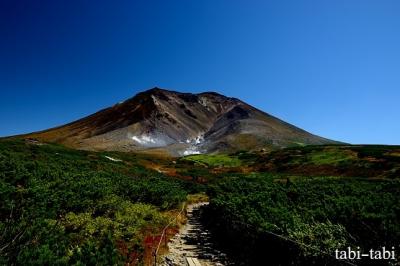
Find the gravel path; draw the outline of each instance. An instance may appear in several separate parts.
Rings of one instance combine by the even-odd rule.
[[[208,230],[205,229],[200,222],[201,207],[207,205],[207,201],[202,203],[193,204],[187,206],[187,213],[188,221],[180,230],[178,234],[173,237],[168,244],[169,249],[169,253],[163,257],[161,265],[166,266],[182,266],[187,265],[186,258],[197,258],[202,266],[217,266],[228,265],[226,255],[216,249],[211,240],[211,236]]]

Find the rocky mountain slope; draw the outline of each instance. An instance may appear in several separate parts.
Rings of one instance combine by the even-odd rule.
[[[268,149],[298,145],[335,143],[333,141],[314,135],[259,110],[237,99],[224,96],[214,92],[206,92],[198,94],[183,93],[155,88],[139,93],[132,98],[74,122],[55,128],[23,136],[37,139],[41,141],[60,143],[70,147],[91,150],[146,151],[165,151],[174,155],[185,155],[199,153],[260,149],[264,148]]]

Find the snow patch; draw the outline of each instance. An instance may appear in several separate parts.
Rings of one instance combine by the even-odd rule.
[[[203,134],[201,134],[196,137],[192,139],[187,139],[186,142],[188,144],[192,144],[187,149],[180,153],[184,156],[196,154],[201,154],[200,149],[199,151],[199,146],[204,142],[204,138]]]
[[[196,154],[201,154],[201,152],[197,150],[193,150],[189,149],[187,151],[186,149],[183,153],[184,156]]]
[[[116,162],[120,162],[123,160],[112,158],[114,157],[106,156],[104,157],[112,161]]]
[[[139,143],[140,144],[144,145],[149,144],[156,144],[157,142],[157,140],[151,137],[146,135],[141,135],[143,136],[134,136],[130,137],[133,138],[131,139]]]
[[[171,141],[168,136],[162,135],[164,134],[154,133],[149,134],[133,135],[132,133],[128,133],[128,138],[132,140],[138,144],[145,147],[160,147],[168,145]]]
[[[198,147],[191,147],[187,149],[188,150],[183,151],[182,155],[185,156],[195,154],[201,154],[201,152],[196,148]]]
[[[197,145],[201,144],[204,140],[204,138],[203,134],[201,134],[196,137],[192,139],[187,139],[186,142],[188,144]]]
[[[204,139],[203,135],[201,135],[197,136],[194,140],[194,144],[196,145],[201,144],[204,140]]]

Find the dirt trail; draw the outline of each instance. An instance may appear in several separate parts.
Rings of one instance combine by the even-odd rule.
[[[178,234],[173,237],[168,244],[169,249],[169,253],[163,257],[161,265],[166,266],[182,266],[187,265],[186,258],[197,258],[202,266],[216,266],[229,265],[225,254],[221,252],[216,248],[211,240],[210,232],[204,228],[200,221],[201,207],[207,205],[207,201],[202,203],[199,203],[188,205],[187,210],[188,221],[180,230]]]

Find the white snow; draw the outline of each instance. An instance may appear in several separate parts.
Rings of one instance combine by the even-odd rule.
[[[113,158],[109,156],[106,156],[104,157],[112,161],[116,162],[120,162],[123,160]]]
[[[189,144],[190,143],[194,145],[196,145],[201,144],[204,140],[204,136],[201,134],[196,137],[192,139],[187,139],[186,142],[187,143]]]
[[[205,138],[201,135],[197,136],[194,140],[194,142],[196,145],[201,143],[204,139]]]
[[[130,137],[133,138],[131,139],[139,143],[144,145],[147,144],[153,144],[157,143],[156,139],[153,139],[152,137],[145,135],[141,135],[143,136],[134,136]]]
[[[203,134],[201,134],[196,137],[192,139],[188,139],[187,138],[186,143],[191,145],[189,147],[181,153],[184,156],[195,154],[201,154],[200,150],[199,152],[199,147],[202,142],[204,142],[204,138]]]
[[[128,138],[132,140],[142,146],[147,147],[160,147],[168,145],[172,141],[168,138],[169,137],[159,133],[144,134],[138,135],[133,135],[132,133],[128,133]]]
[[[196,154],[201,154],[201,153],[200,151],[188,149],[187,151],[186,149],[183,153],[184,156]]]

